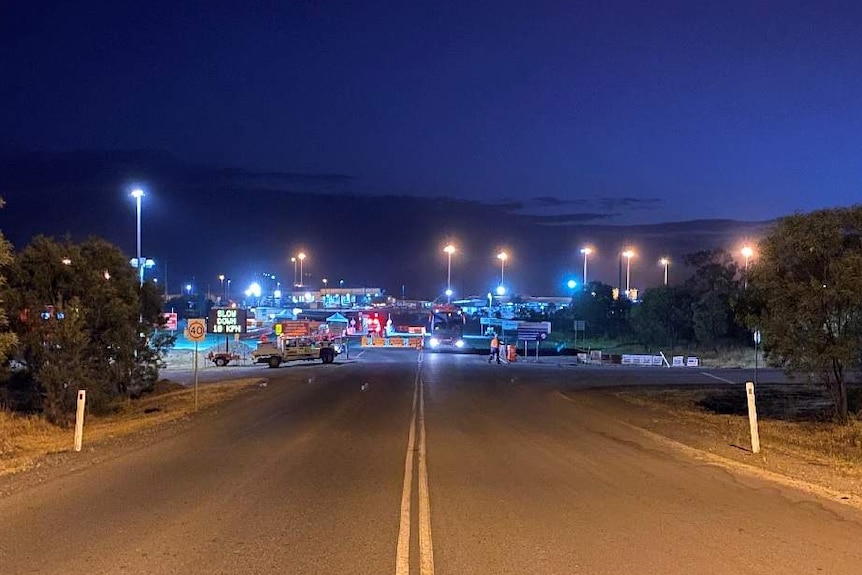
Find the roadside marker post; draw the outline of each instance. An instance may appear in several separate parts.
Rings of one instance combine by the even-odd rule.
[[[195,342],[194,361],[194,410],[197,411],[198,409],[198,347],[199,345],[197,341]]]
[[[74,439],[74,449],[76,452],[80,452],[82,448],[83,425],[84,421],[85,412],[86,390],[78,390],[75,432]]]
[[[198,346],[199,342],[204,340],[206,336],[206,321],[203,319],[189,319],[186,333],[186,337],[195,343],[194,359],[194,410],[198,411]]]
[[[760,446],[755,399],[754,384],[753,382],[746,382],[746,391],[750,429],[752,452],[756,454],[760,452]]]

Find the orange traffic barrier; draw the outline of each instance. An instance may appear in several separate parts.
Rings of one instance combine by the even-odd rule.
[[[507,345],[507,356],[506,358],[508,362],[515,362],[517,358],[517,349],[515,345]]]

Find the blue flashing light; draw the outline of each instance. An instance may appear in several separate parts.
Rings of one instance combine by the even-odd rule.
[[[570,289],[575,289],[577,285],[577,283],[575,280],[571,279],[567,281],[567,287]]]

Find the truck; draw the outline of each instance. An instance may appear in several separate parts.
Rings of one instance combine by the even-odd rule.
[[[333,362],[343,349],[341,341],[337,338],[333,340],[327,339],[316,340],[310,337],[292,337],[280,336],[273,342],[262,342],[258,344],[258,348],[250,354],[254,363],[262,363],[267,365],[271,368],[277,368],[283,363],[302,360],[307,361],[321,360],[324,364]]]

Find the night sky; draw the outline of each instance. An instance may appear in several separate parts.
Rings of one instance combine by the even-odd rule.
[[[265,209],[262,193],[444,197],[506,207],[510,215],[562,217],[570,225],[644,224],[718,218],[761,222],[790,213],[858,202],[862,143],[862,5],[856,2],[721,1],[717,2],[312,2],[166,2],[9,2],[0,5],[0,194],[8,201],[0,228],[19,245],[35,232],[105,235],[131,252],[128,189],[135,182],[147,187],[149,238],[171,235],[162,226],[179,215],[210,217],[213,202],[246,204],[248,216]],[[319,221],[316,216],[289,227],[290,207],[284,205],[284,237],[274,238],[289,255]],[[342,236],[364,219],[375,234],[401,222],[374,222],[374,207],[352,220],[326,223]],[[160,257],[180,262],[180,275],[211,276],[218,265],[171,253]],[[428,244],[435,252],[448,235],[465,235],[453,220],[433,225]],[[489,244],[519,243],[498,226],[489,226]],[[164,161],[115,161],[131,150],[160,156]],[[202,243],[220,250],[226,233],[203,232]],[[289,276],[281,253],[268,265]],[[152,240],[153,250],[172,251],[172,246]],[[99,213],[88,228],[86,212]],[[574,230],[571,241],[590,240]],[[254,233],[273,232],[267,222]],[[104,214],[92,205],[108,201]]]

